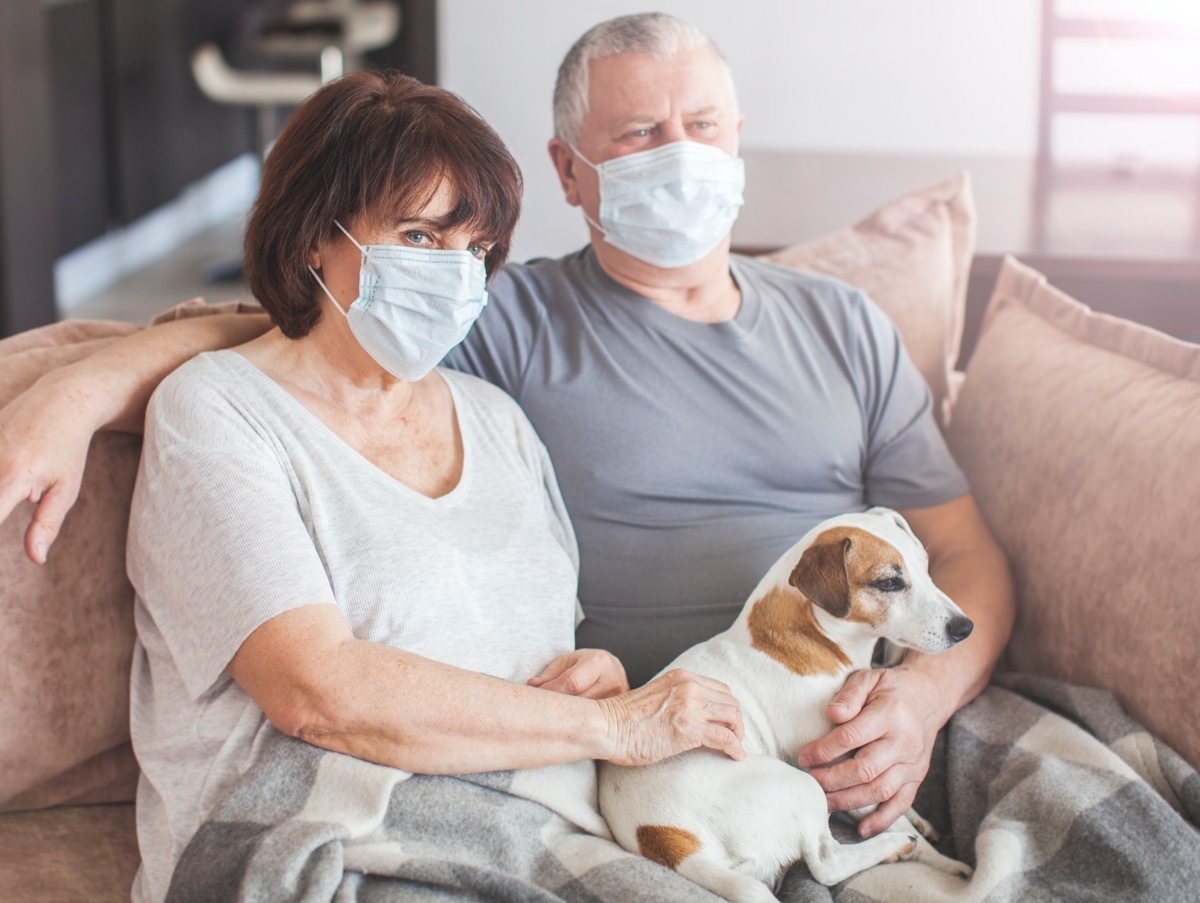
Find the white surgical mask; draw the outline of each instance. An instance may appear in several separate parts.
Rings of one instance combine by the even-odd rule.
[[[346,318],[351,331],[363,348],[380,366],[398,378],[415,382],[429,373],[449,351],[463,340],[487,303],[485,263],[469,251],[442,250],[384,245],[361,246],[340,223],[334,223],[362,251],[358,297],[345,312],[315,270],[308,267],[333,305]]]
[[[714,249],[728,234],[743,203],[744,173],[743,161],[713,146],[685,139],[645,151],[620,156],[596,165],[572,148],[579,158],[598,172],[600,190],[599,223],[587,220],[604,234],[605,242],[647,263],[664,268],[678,268],[697,262]]]

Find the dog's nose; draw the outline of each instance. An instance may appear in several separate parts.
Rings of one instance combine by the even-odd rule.
[[[960,615],[956,615],[947,624],[947,632],[948,636],[953,643],[958,643],[966,639],[971,633],[973,629],[973,622],[967,617]]]

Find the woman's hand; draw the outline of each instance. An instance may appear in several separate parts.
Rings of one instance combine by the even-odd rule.
[[[608,651],[596,649],[581,649],[562,654],[550,662],[542,673],[527,682],[531,686],[569,695],[597,699],[607,698],[628,691],[629,685],[624,668],[619,660]]]
[[[92,434],[91,429],[80,423],[77,412],[73,413],[70,392],[57,390],[50,380],[42,379],[0,410],[0,522],[8,517],[20,502],[29,501],[37,506],[25,536],[25,552],[36,564],[43,564],[68,512],[77,499]]]
[[[737,760],[745,758],[742,742],[744,730],[740,705],[724,683],[679,669],[674,669],[635,690],[599,701],[607,720],[612,749],[605,759],[619,765],[644,765],[697,747],[705,747],[720,751]]]

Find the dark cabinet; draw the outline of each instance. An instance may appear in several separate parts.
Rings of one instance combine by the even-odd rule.
[[[112,152],[114,218],[123,223],[138,218],[176,197],[182,188],[253,147],[252,119],[249,110],[215,104],[202,95],[191,76],[188,59],[197,46],[206,41],[228,44],[238,25],[241,2],[232,0],[106,0],[110,16]]]
[[[236,51],[245,38],[248,24],[286,8],[288,0],[0,0],[0,337],[55,320],[52,268],[56,258],[175,199],[184,188],[255,146],[253,110],[216,104],[202,95],[190,74],[190,53],[207,40]],[[427,81],[436,80],[434,28],[436,0],[401,0],[401,30],[396,43],[372,55],[371,65],[398,66]]]
[[[176,198],[184,187],[252,148],[251,114],[247,110],[216,105],[201,95],[190,74],[189,53],[205,40],[227,41],[237,26],[244,3],[236,0],[3,0],[0,4],[0,332],[6,335],[55,320],[52,270],[54,259]]]
[[[104,62],[101,44],[97,37],[101,30],[100,4],[96,2],[71,2],[47,6],[45,12],[45,43],[49,50],[47,84],[50,95],[56,219],[55,254],[65,253],[102,234],[110,222],[110,204],[107,124],[105,115]]]

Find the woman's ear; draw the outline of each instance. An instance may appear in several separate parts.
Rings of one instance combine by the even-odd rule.
[[[319,249],[315,247],[310,252],[308,261],[310,266],[315,270],[320,271],[321,269],[321,259]]]

